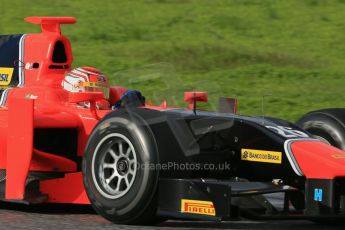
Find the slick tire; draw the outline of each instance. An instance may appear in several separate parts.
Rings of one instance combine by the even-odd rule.
[[[307,114],[300,119],[297,123],[298,126],[312,134],[315,137],[329,144],[341,149],[345,150],[345,129],[342,123],[339,122],[336,117],[326,112],[313,112]]]
[[[150,129],[140,117],[135,114],[131,114],[125,111],[117,111],[109,114],[96,126],[89,138],[82,164],[83,178],[86,192],[93,208],[103,217],[117,224],[142,225],[148,225],[157,223],[158,218],[156,217],[157,205],[157,195],[158,171],[149,167],[141,167],[158,163],[158,156],[157,149],[153,135]]]

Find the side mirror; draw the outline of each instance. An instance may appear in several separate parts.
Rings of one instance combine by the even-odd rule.
[[[185,92],[184,95],[184,100],[185,102],[189,102],[189,108],[195,110],[196,102],[207,102],[208,100],[208,93],[206,92]]]
[[[109,102],[112,106],[113,105],[120,100],[121,97],[128,89],[124,87],[116,86],[111,86],[109,89]]]

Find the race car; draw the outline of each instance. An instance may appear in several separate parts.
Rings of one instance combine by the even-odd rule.
[[[169,106],[164,102],[160,105],[150,105],[137,93],[139,103],[132,103],[133,99],[123,100],[125,95],[129,95],[126,88],[118,86],[109,87],[109,92],[94,89],[95,85],[103,85],[106,81],[99,71],[89,68],[72,70],[72,50],[68,38],[61,34],[60,25],[76,23],[75,17],[27,17],[25,21],[42,26],[42,33],[0,36],[0,142],[0,193],[2,201],[30,204],[57,203],[90,205],[103,217],[117,224],[153,224],[169,218],[222,221],[242,217],[270,219],[285,218],[301,218],[313,220],[345,220],[345,152],[314,138],[294,124],[276,118],[244,116],[236,114],[236,101],[222,97],[220,112],[200,111],[197,105],[209,100],[206,92],[185,92],[184,99],[189,105],[184,108]],[[283,202],[281,206],[277,205],[266,194],[283,193]],[[89,72],[93,72],[95,81],[91,83],[86,81]],[[78,84],[66,91],[72,77]],[[80,87],[91,88],[80,92]]]
[[[301,117],[297,122],[297,125],[304,129],[310,133],[315,137],[327,143],[343,150],[345,150],[345,109],[341,108],[332,108],[330,109],[326,109],[315,111],[310,112]]]

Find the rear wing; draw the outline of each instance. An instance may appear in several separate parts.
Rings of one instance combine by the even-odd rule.
[[[25,18],[25,22],[26,21],[33,24],[37,24],[41,25],[42,32],[45,33],[56,33],[61,34],[61,30],[60,25],[63,24],[72,24],[76,23],[76,19],[73,17],[49,17],[31,16],[33,17],[29,17]]]

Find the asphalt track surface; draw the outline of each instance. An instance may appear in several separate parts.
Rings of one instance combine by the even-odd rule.
[[[52,230],[56,229],[67,230],[82,230],[91,229],[95,230],[122,229],[127,230],[136,229],[145,230],[154,229],[158,230],[209,229],[240,229],[238,230],[253,229],[257,230],[264,229],[275,229],[284,230],[311,229],[315,230],[324,229],[345,229],[345,226],[334,226],[318,225],[311,222],[302,220],[266,221],[255,221],[245,220],[229,222],[216,223],[212,222],[168,221],[156,226],[130,226],[116,225],[104,219],[100,216],[93,212],[90,206],[52,205],[48,205],[30,206],[4,203],[0,203],[0,229],[14,230],[23,229],[47,229]]]

